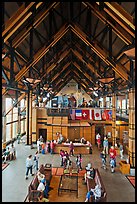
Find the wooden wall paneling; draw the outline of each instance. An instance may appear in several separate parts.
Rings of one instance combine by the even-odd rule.
[[[66,126],[67,127],[63,126],[62,129],[62,134],[65,140],[68,138],[68,127]]]
[[[68,117],[62,117],[61,122],[63,124],[68,124]]]
[[[47,140],[52,140],[53,131],[53,127],[51,126],[47,126]]]
[[[61,132],[61,126],[53,126],[53,139],[56,140],[57,140],[56,132],[57,134],[57,132]]]
[[[91,128],[91,144],[93,144],[94,146],[95,142],[95,125],[92,125]]]
[[[32,142],[36,142],[38,138],[37,129],[37,109],[32,109]],[[34,135],[34,133],[35,133],[35,134]]]
[[[52,124],[53,122],[53,117],[49,117],[48,115],[47,120],[47,124]]]
[[[84,135],[84,127],[80,127],[80,137],[81,139]]]
[[[61,117],[53,117],[53,124],[61,124]]]
[[[37,108],[38,112],[37,117],[40,118],[47,118],[47,110],[44,108],[39,108],[38,110]]]
[[[84,127],[84,137],[87,141],[91,142],[91,127]]]

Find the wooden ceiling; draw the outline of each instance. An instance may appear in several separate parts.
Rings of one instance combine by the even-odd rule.
[[[18,93],[18,95],[28,91],[31,87],[34,95],[39,95],[44,86],[48,85],[52,87],[51,97],[53,97],[73,78],[79,85],[84,90],[93,98],[95,97],[89,88],[98,87],[97,91],[98,97],[105,95],[110,95],[114,92],[120,93],[129,88],[135,86],[135,70],[133,61],[135,58],[135,2],[53,2],[48,1],[44,2],[2,2],[2,24],[3,22],[2,31],[2,94],[10,93],[11,89]],[[27,83],[26,78],[37,80],[40,83]],[[102,83],[106,81],[104,78],[112,78],[109,83]]]

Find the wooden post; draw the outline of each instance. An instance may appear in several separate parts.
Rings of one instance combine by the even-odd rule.
[[[103,99],[103,108],[106,108],[106,96],[104,96]]]
[[[133,88],[132,87],[129,91],[129,140],[128,144],[129,144],[128,150],[129,162],[131,166],[131,167],[135,167],[135,89]]]
[[[6,116],[3,116],[6,114],[1,114],[3,115],[2,118],[2,135],[3,143],[6,142]],[[2,112],[5,113],[5,106],[6,102],[5,97],[4,95],[2,98]]]
[[[30,94],[29,103],[29,144],[32,145],[32,90],[30,90]]]
[[[21,111],[20,107],[20,103],[18,103],[18,133],[21,133],[21,122],[20,109]]]
[[[113,93],[112,98],[112,145],[115,146],[116,142],[116,95],[117,94]]]
[[[30,94],[28,91],[28,94],[26,96],[26,131],[27,141],[27,145],[29,145],[29,100]]]

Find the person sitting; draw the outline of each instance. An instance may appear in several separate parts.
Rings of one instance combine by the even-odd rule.
[[[43,197],[41,193],[40,196],[38,198],[38,202],[49,202],[49,199]]]
[[[86,193],[86,198],[85,202],[89,202],[90,197],[92,197],[92,201],[95,201],[101,197],[101,188],[98,184],[94,187],[96,188],[91,188],[90,191],[88,191],[87,195]]]
[[[38,190],[43,192],[44,193],[44,197],[47,198],[48,198],[49,187],[46,182],[46,179],[45,179],[41,180],[41,181],[38,186],[37,189]]]
[[[40,183],[41,181],[41,180],[45,179],[45,175],[43,174],[39,171],[37,173],[37,177],[39,181]]]
[[[9,146],[3,154],[3,163],[6,163],[7,160],[10,159],[10,153]]]
[[[89,163],[87,167],[86,165],[86,174],[85,172],[84,176],[85,184],[87,179],[87,178],[92,179],[96,178],[95,177],[95,169],[93,168],[91,163]]]
[[[82,137],[80,141],[81,143],[86,144],[86,141],[84,137]]]

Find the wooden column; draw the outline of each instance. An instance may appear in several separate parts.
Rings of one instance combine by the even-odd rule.
[[[104,96],[103,99],[103,107],[106,108],[106,96]]]
[[[13,123],[11,123],[11,141],[13,138]],[[13,121],[13,110],[12,108],[11,115],[11,121]]]
[[[115,146],[116,142],[116,95],[117,94],[113,93],[112,98],[112,145]]]
[[[21,133],[21,122],[20,109],[21,111],[20,106],[20,101],[18,104],[18,125],[17,130],[18,128],[18,133]]]
[[[3,114],[2,119],[2,136],[3,142],[6,142],[6,116],[4,116],[5,114],[4,115],[5,111],[5,106],[6,102],[5,97],[4,95],[2,98],[2,116]]]
[[[131,88],[129,91],[129,144],[128,142],[129,146],[128,153],[129,158],[129,162],[132,167],[135,167],[135,88]]]
[[[32,142],[32,90],[30,90],[30,94],[29,105],[29,143],[31,146]]]
[[[28,94],[26,96],[26,131],[27,141],[27,145],[29,145],[29,102],[30,94],[28,91]]]

